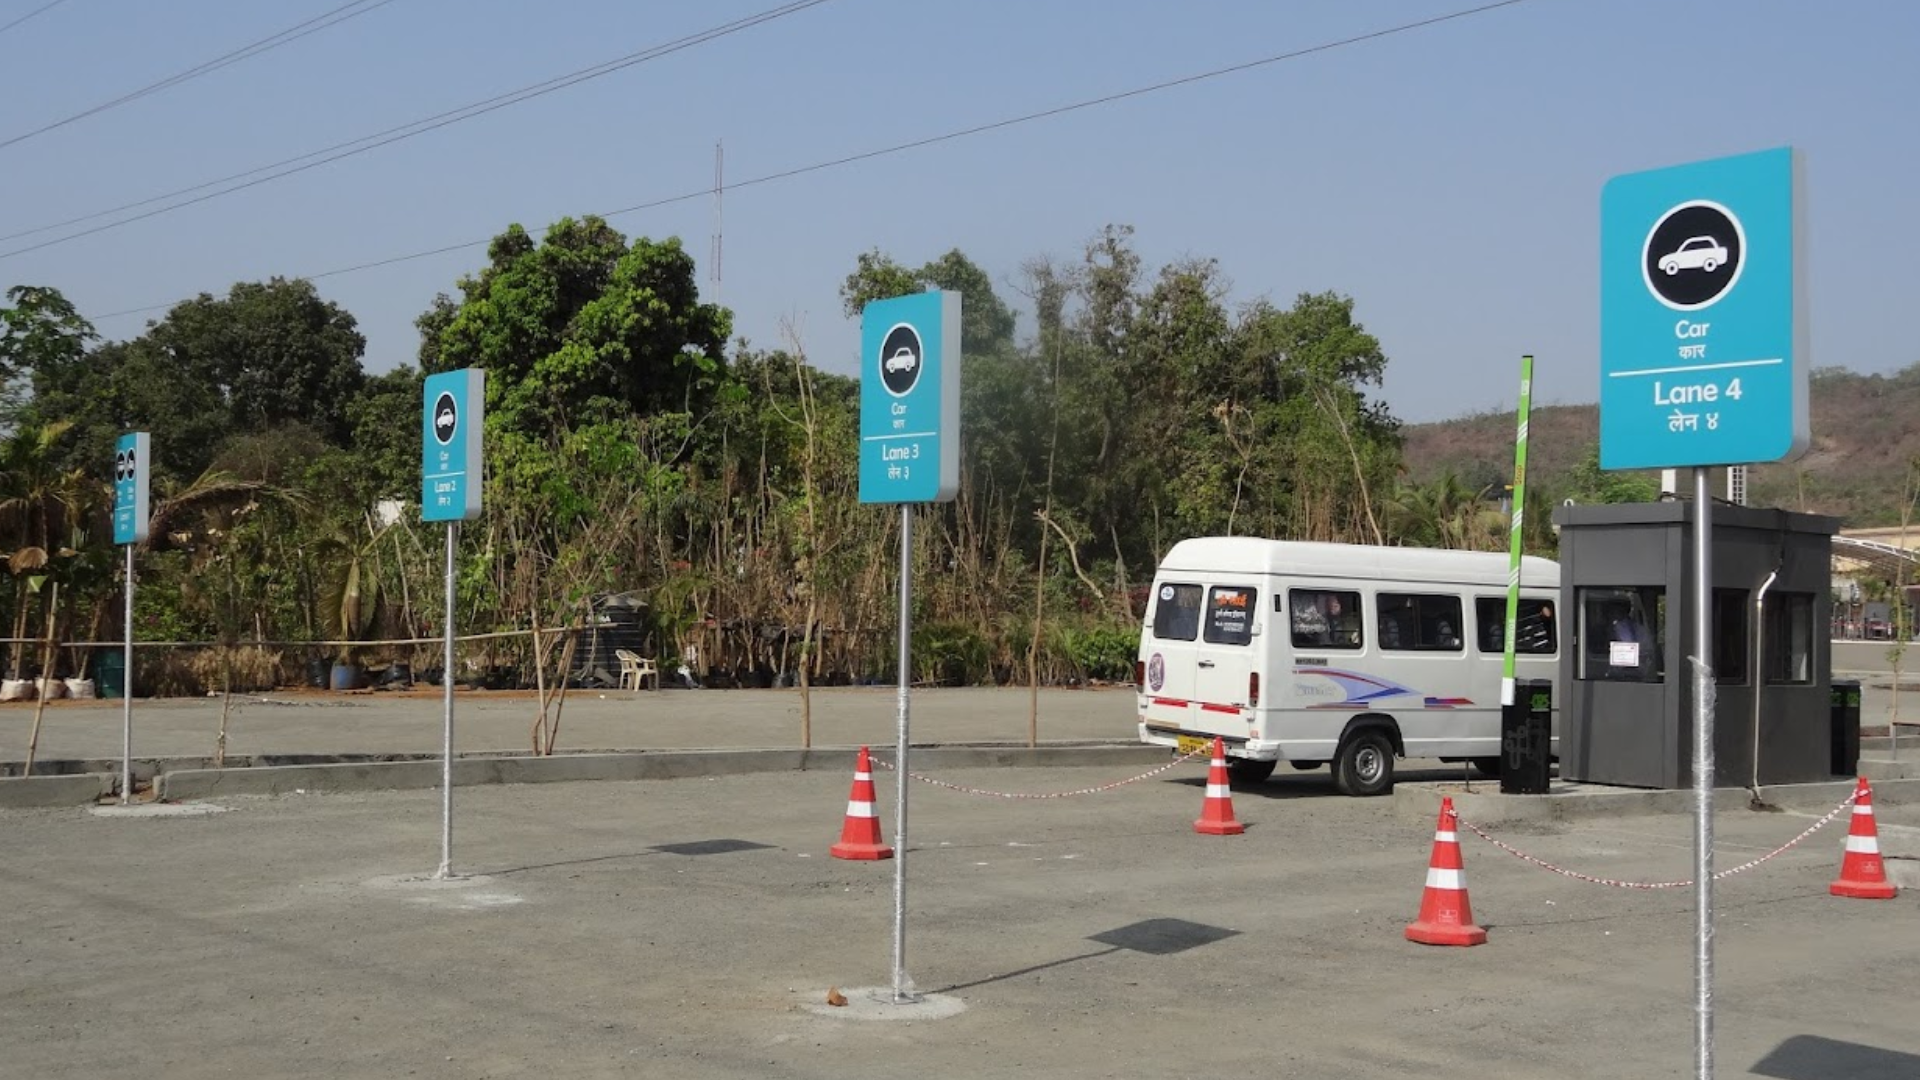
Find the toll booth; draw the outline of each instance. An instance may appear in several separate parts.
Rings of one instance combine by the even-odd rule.
[[[1563,647],[1561,661],[1561,777],[1566,780],[1659,789],[1691,787],[1693,734],[1694,504],[1678,500],[1653,503],[1559,507],[1552,518],[1559,529]],[[1831,539],[1839,527],[1837,518],[1719,504],[1712,507],[1712,667],[1715,677],[1716,786],[1745,786],[1753,782],[1757,749],[1761,785],[1829,780],[1833,757],[1830,694]]]

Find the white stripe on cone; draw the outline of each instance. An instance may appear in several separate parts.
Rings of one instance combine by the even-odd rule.
[[[1845,851],[1849,853],[1864,854],[1880,854],[1876,836],[1859,836],[1849,835],[1846,840]]]
[[[1440,831],[1436,833],[1436,842],[1458,843],[1457,833],[1453,831]]]
[[[1223,799],[1230,798],[1231,791],[1229,786],[1209,783],[1206,788],[1205,795],[1206,799]]]
[[[1426,884],[1427,888],[1434,888],[1451,891],[1461,891],[1465,890],[1464,873],[1460,870],[1429,867]]]
[[[856,782],[861,781],[866,781],[871,782],[872,778],[872,773],[857,771],[854,778]]]
[[[850,801],[848,805],[847,816],[859,818],[870,818],[877,817],[874,803]]]

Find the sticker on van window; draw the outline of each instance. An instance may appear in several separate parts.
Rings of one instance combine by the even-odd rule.
[[[1173,600],[1175,591],[1172,585],[1163,585],[1160,591],[1159,596],[1161,600]]]
[[[1154,653],[1149,660],[1147,667],[1147,677],[1149,688],[1157,692],[1162,688],[1165,682],[1165,664],[1163,656],[1158,653]]]
[[[1209,643],[1246,645],[1251,639],[1252,614],[1256,607],[1256,590],[1239,588],[1215,587],[1210,591],[1204,637]]]

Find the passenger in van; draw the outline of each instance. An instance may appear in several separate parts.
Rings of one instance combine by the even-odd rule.
[[[1380,614],[1380,634],[1382,647],[1389,649],[1410,649],[1414,647],[1415,637],[1411,611],[1403,607],[1391,609],[1383,609]]]
[[[1360,642],[1360,631],[1357,612],[1345,612],[1339,593],[1328,593],[1326,597],[1327,603],[1327,617],[1331,644],[1342,646],[1357,647]]]
[[[1482,629],[1480,647],[1481,652],[1488,654],[1502,652],[1504,647],[1504,622],[1488,621],[1483,624]]]
[[[1522,620],[1518,629],[1519,647],[1530,652],[1552,651],[1552,641],[1553,609],[1551,604],[1542,603],[1534,616]]]

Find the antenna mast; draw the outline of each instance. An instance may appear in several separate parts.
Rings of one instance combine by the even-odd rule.
[[[710,263],[710,277],[713,283],[713,303],[718,304],[721,300],[724,168],[724,151],[722,142],[716,142],[715,153],[713,199],[714,229],[711,242]]]

